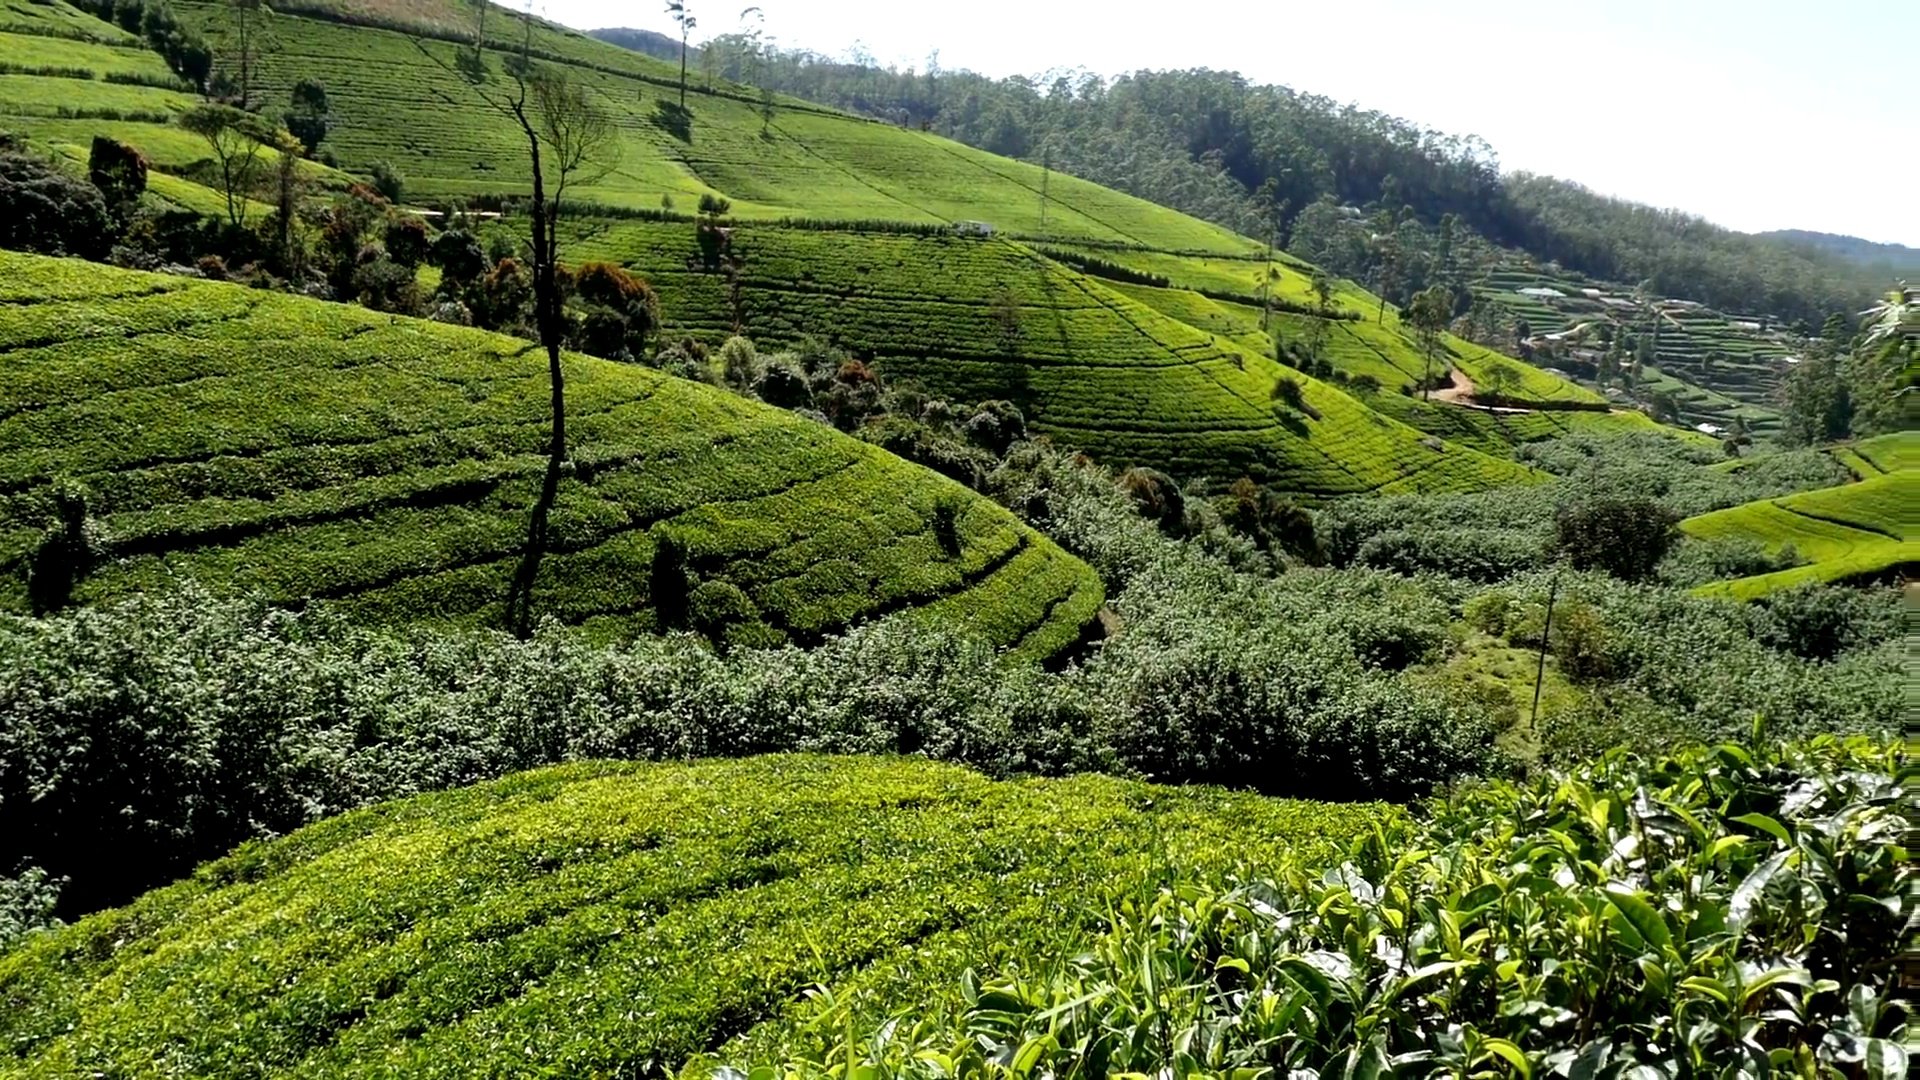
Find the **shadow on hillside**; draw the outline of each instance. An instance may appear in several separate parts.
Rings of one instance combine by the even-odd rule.
[[[677,139],[689,145],[693,143],[693,123],[691,111],[675,102],[664,99],[656,100],[654,111],[649,119],[652,124]]]
[[[550,544],[549,525],[552,510],[557,500],[558,485],[566,465],[560,455],[550,454],[544,472],[541,488],[530,515],[527,537],[504,604],[504,625],[508,631],[523,639],[531,636],[534,622],[533,592],[541,564]]]

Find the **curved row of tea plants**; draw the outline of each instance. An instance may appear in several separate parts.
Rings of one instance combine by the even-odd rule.
[[[0,602],[14,609],[103,601],[192,577],[287,602],[322,599],[377,621],[487,622],[497,615],[522,549],[544,462],[547,398],[544,360],[514,339],[243,288],[0,253],[0,552]],[[619,634],[682,625],[737,644],[813,639],[859,620],[938,603],[938,617],[997,645],[1044,657],[1071,643],[1101,604],[1102,587],[1092,572],[1006,512],[949,481],[816,423],[643,368],[575,357],[568,367],[572,475],[562,484],[534,593],[537,613]],[[655,556],[670,537],[683,555],[673,563]],[[942,535],[943,505],[953,512],[953,535]]]
[[[692,224],[619,221],[579,224],[578,255],[621,262],[648,276],[661,296],[662,319],[674,330],[716,339],[738,328],[760,342],[780,344],[815,335],[876,364],[892,381],[910,381],[954,400],[1010,399],[1035,429],[1118,467],[1137,464],[1224,482],[1243,475],[1313,497],[1376,491],[1475,490],[1528,481],[1528,471],[1491,454],[1433,439],[1270,357],[1207,333],[1009,241],[882,233],[829,232],[747,224],[733,229],[730,252],[740,262],[736,281],[702,268]],[[1297,387],[1298,401],[1289,401],[1278,387],[1284,379]]]
[[[1690,536],[1709,541],[1738,540],[1758,544],[1773,554],[1788,552],[1806,564],[1705,587],[1710,590],[1746,599],[1807,583],[1867,578],[1920,564],[1920,468],[1912,467],[1913,447],[1920,444],[1920,432],[1882,436],[1836,451],[1839,462],[1866,475],[1856,483],[1755,502],[1687,519],[1679,527]]]
[[[789,756],[685,765],[579,764],[520,774],[494,783],[354,811],[270,843],[253,844],[131,904],[25,940],[0,958],[0,1077],[106,1073],[126,1077],[665,1075],[696,1054],[785,1044],[810,988],[824,985],[868,1019],[938,1001],[966,965],[1070,947],[1106,905],[1149,895],[1164,874],[1292,853],[1320,861],[1396,815],[1386,807],[1284,802],[1202,788],[1164,788],[1091,776],[1059,781],[995,782],[963,768],[904,760]]]
[[[1020,956],[987,980],[967,973],[950,1012],[915,1010],[877,1029],[823,996],[804,1043],[778,1049],[791,1064],[752,1070],[752,1078],[1155,1075],[1187,1078],[1285,1076],[1861,1077],[1890,1080],[1907,1076],[1909,1012],[1899,993],[1897,956],[1915,903],[1902,786],[1912,775],[1896,745],[1828,740],[1758,752],[1726,745],[1651,761],[1620,754],[1524,785],[1469,786],[1416,821],[1392,820],[1341,863],[1251,863],[1241,884],[1223,885],[1200,874],[1117,908],[1091,951]]]

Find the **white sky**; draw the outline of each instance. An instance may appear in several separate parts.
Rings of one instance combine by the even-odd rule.
[[[1102,73],[1207,66],[1388,112],[1447,132],[1482,135],[1498,152],[1504,167],[1563,176],[1607,194],[1690,211],[1739,230],[1805,228],[1920,246],[1920,36],[1920,0],[1424,0],[1365,0],[1361,3],[1191,0],[1175,5],[1087,0],[977,0],[959,5],[895,0],[761,0],[767,32],[781,44],[842,56],[858,41],[881,62],[920,67],[937,47],[942,65],[998,76],[1079,67]],[[539,14],[578,29],[623,25],[671,31],[662,0],[534,0]],[[695,40],[734,29],[747,0],[688,0],[700,23]]]

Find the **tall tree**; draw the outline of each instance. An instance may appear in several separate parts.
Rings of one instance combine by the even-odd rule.
[[[524,35],[520,55],[505,65],[512,78],[512,90],[490,91],[480,73],[464,72],[478,97],[518,127],[528,152],[531,197],[527,204],[530,228],[529,259],[534,297],[534,327],[548,360],[550,416],[547,460],[540,492],[530,515],[527,543],[506,599],[505,620],[509,629],[523,636],[531,632],[533,616],[532,589],[546,548],[549,517],[567,461],[565,380],[561,356],[567,330],[560,272],[560,228],[570,187],[617,164],[617,127],[589,89],[562,66],[536,65],[532,56],[533,17],[530,10],[522,14]],[[450,66],[418,38],[414,44],[423,57],[444,68]]]
[[[1384,309],[1392,292],[1397,288],[1402,266],[1403,254],[1397,232],[1399,222],[1391,212],[1383,210],[1376,218],[1374,231],[1371,235],[1370,246],[1374,262],[1375,284],[1379,294],[1379,304],[1376,322],[1384,324]]]
[[[250,197],[255,191],[261,153],[272,136],[258,117],[228,105],[205,104],[186,110],[175,119],[179,127],[202,138],[212,152],[229,225],[234,228],[245,227]]]
[[[679,25],[681,33],[681,66],[679,103],[682,110],[686,107],[688,57],[689,38],[692,31],[697,25],[697,20],[689,8],[686,0],[667,0],[666,13]]]
[[[591,92],[561,67],[530,68],[525,75],[516,76],[517,89],[510,108],[527,144],[532,176],[531,239],[536,329],[549,360],[551,424],[547,466],[540,495],[530,522],[528,545],[509,597],[508,616],[512,629],[523,637],[532,630],[532,589],[546,544],[547,520],[567,458],[564,376],[560,357],[566,329],[559,272],[559,229],[567,189],[589,169],[610,169],[616,145],[613,120],[591,97]]]
[[[253,71],[259,46],[259,21],[269,12],[262,0],[229,0],[235,14],[237,35],[235,39],[237,74],[237,104],[242,109],[251,109],[252,102]]]
[[[1419,336],[1425,361],[1422,384],[1422,400],[1428,400],[1434,357],[1439,345],[1441,334],[1450,322],[1453,303],[1451,292],[1444,286],[1436,285],[1423,290],[1415,296],[1406,313],[1408,321],[1414,325]]]
[[[330,101],[324,85],[314,79],[300,79],[291,91],[291,107],[284,117],[286,128],[298,141],[305,155],[311,157],[325,138],[331,126]]]

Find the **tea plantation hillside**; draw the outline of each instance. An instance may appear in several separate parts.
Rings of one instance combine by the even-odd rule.
[[[962,970],[1070,948],[1111,903],[1148,897],[1165,874],[1293,854],[1311,862],[1331,859],[1397,813],[1383,807],[1286,802],[1204,788],[1167,788],[1103,778],[998,783],[957,767],[904,760],[786,757],[687,765],[575,764],[345,814],[273,842],[253,844],[127,906],[24,941],[0,961],[0,1076],[111,1075],[126,1077],[670,1075],[694,1054],[763,1060],[790,1044],[806,989],[822,984],[866,1022],[946,998]]]
[[[1920,564],[1920,433],[1905,432],[1868,439],[1836,451],[1836,457],[1865,476],[1860,482],[1769,500],[1764,500],[1690,518],[1680,525],[1687,534],[1704,539],[1738,539],[1758,542],[1775,554],[1790,546],[1807,564],[1780,571],[1710,586],[1706,590],[1747,598],[1807,583],[1867,578]]]
[[[737,284],[700,268],[692,225],[624,221],[581,225],[572,248],[579,257],[616,260],[644,271],[661,293],[662,318],[676,330],[718,339],[737,325],[760,341],[786,342],[820,333],[886,372],[962,402],[1003,397],[1018,405],[1037,429],[1116,465],[1149,464],[1182,475],[1232,478],[1245,475],[1311,495],[1473,489],[1527,480],[1526,469],[1469,448],[1447,445],[1376,412],[1336,388],[1276,362],[1271,356],[1157,311],[1016,241],[886,232],[832,232],[764,226],[739,227],[732,236],[732,256],[742,261]],[[1298,402],[1278,397],[1283,378],[1299,388]]]
[[[1571,431],[1645,428],[1644,417],[1606,412],[1605,401],[1553,376],[1450,339],[1432,374],[1443,385],[1450,367],[1483,396],[1499,391],[1502,411],[1412,397],[1425,360],[1393,311],[1381,323],[1350,318],[1380,312],[1371,295],[1341,282],[1334,311],[1318,313],[1307,284],[1313,268],[1286,257],[1270,265],[1255,242],[1149,203],[927,135],[783,100],[765,117],[756,95],[695,80],[684,119],[666,103],[678,97],[677,68],[540,23],[533,51],[546,62],[566,62],[620,125],[618,165],[577,192],[590,201],[563,256],[613,259],[644,271],[660,291],[668,329],[712,342],[737,329],[765,343],[816,335],[877,362],[883,372],[964,400],[1015,399],[1037,429],[1119,466],[1142,464],[1222,484],[1244,475],[1313,497],[1364,492],[1479,489],[1529,478],[1503,458],[1513,444]],[[362,172],[383,161],[405,174],[409,198],[522,195],[527,183],[522,137],[455,70],[472,11],[459,5],[371,3],[280,6],[260,19],[262,45],[248,93],[270,111],[302,77],[327,85],[334,121],[322,148],[345,168]],[[182,175],[205,176],[206,146],[168,121],[192,99],[174,90],[53,76],[20,74],[37,95],[82,106],[44,109],[0,105],[0,121],[74,157],[96,132],[132,142],[155,162],[154,182],[206,200]],[[703,194],[731,199],[731,258],[744,261],[737,294],[699,253],[689,211]],[[20,35],[33,60],[78,47],[94,52],[70,61],[101,72],[128,43],[106,44],[120,30],[96,19],[101,42],[74,42],[51,13],[85,17],[57,0],[39,6],[42,36]],[[184,4],[181,16],[230,56],[234,29],[229,8]],[[485,55],[494,87],[518,45],[512,21],[496,10]],[[963,242],[937,235],[948,222],[985,219],[998,238]],[[1322,366],[1280,350],[1327,325]],[[1254,292],[1262,279],[1285,309],[1264,333]],[[85,102],[106,92],[151,96],[94,109]],[[1089,276],[1105,265],[1134,271],[1135,284]],[[1029,247],[1006,238],[1042,232],[1049,244]],[[1138,288],[1142,273],[1180,287]],[[806,229],[778,226],[787,217],[806,217]]]
[[[1621,351],[1625,361],[1643,360],[1633,392],[1642,398],[1665,394],[1674,401],[1685,423],[1730,428],[1736,420],[1756,435],[1775,435],[1781,427],[1778,397],[1784,378],[1804,343],[1768,316],[1722,313],[1696,303],[1649,297],[1634,289],[1516,258],[1491,268],[1473,286],[1477,304],[1525,322],[1535,346],[1562,355],[1565,362],[1589,375],[1609,344],[1602,333],[1632,344]]]
[[[377,620],[428,618],[466,624],[494,618],[520,554],[543,463],[547,413],[546,360],[521,340],[232,286],[0,252],[0,601],[13,610],[43,605],[51,588],[94,602],[190,576],[291,601],[317,597]],[[856,621],[912,607],[973,629],[995,644],[1043,656],[1070,644],[1101,603],[1102,585],[1089,569],[998,507],[940,476],[797,416],[636,366],[575,357],[567,364],[573,468],[553,512],[557,539],[535,586],[536,611],[616,633],[659,627],[662,588],[690,627],[731,642],[807,641]],[[662,569],[655,555],[668,536],[686,553]]]

